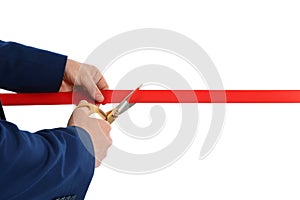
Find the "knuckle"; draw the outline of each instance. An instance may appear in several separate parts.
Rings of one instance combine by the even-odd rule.
[[[107,122],[106,128],[109,133],[111,131],[111,127]]]
[[[99,161],[100,164],[101,162],[106,156],[106,151],[102,151],[101,153],[100,151],[97,157],[98,162]]]
[[[97,158],[95,158],[95,166],[98,167],[101,165],[101,161]]]
[[[106,121],[101,119],[100,121],[100,125],[101,127],[104,131],[109,133],[111,131],[111,127],[109,123]]]
[[[108,141],[108,146],[109,148],[112,144],[112,140],[109,136]]]

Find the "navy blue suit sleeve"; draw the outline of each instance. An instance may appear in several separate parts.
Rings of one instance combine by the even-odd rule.
[[[35,133],[31,133],[19,130],[17,126],[11,123],[4,121],[0,121],[0,164],[1,162],[0,175],[1,179],[0,184],[1,191],[0,194],[0,199],[32,199],[30,200],[51,199],[68,194],[77,196],[77,199],[83,199],[93,175],[95,162],[93,155],[93,145],[87,132],[80,128],[76,127],[59,128],[48,130],[42,130]]]
[[[72,127],[43,130],[33,133],[19,130],[17,126],[7,121],[0,120],[0,199],[11,199],[15,200],[22,199],[38,200],[43,199],[54,199],[68,195],[77,195],[76,199],[84,199],[84,197],[93,175],[95,162],[93,155],[93,146],[88,133],[78,127]],[[31,47],[12,42],[6,42],[0,41],[0,88],[17,92],[53,92],[58,91],[62,81],[67,57],[62,55]]]
[[[54,92],[58,91],[62,81],[67,57],[59,54],[35,48],[12,42],[4,42],[0,40],[0,88],[12,91],[19,92]]]

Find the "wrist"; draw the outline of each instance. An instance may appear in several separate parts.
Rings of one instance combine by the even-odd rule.
[[[76,75],[78,72],[81,65],[82,64],[78,62],[71,59],[67,59],[66,65],[65,67],[64,80],[65,80],[73,84],[75,83],[76,79]]]

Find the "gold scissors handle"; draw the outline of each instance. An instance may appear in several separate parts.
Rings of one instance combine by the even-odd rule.
[[[90,111],[90,115],[95,113],[97,114],[103,119],[107,121],[111,124],[113,123],[116,118],[114,114],[115,114],[116,110],[115,108],[112,110],[106,113],[97,106],[93,104],[86,102],[81,102],[76,106],[79,107],[88,107]]]

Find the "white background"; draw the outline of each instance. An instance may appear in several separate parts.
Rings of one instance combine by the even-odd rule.
[[[117,34],[134,29],[143,28],[160,28],[169,29],[183,34],[195,41],[208,53],[217,67],[226,89],[299,89],[300,82],[299,75],[300,30],[299,26],[300,8],[298,1],[270,1],[262,0],[244,1],[222,0],[198,1],[81,1],[12,1],[0,2],[0,39],[13,41],[65,54],[74,59],[83,62],[91,52],[104,41]],[[145,175],[132,175],[119,173],[103,166],[97,169],[86,198],[87,200],[100,199],[201,199],[209,200],[226,199],[234,200],[247,199],[299,199],[300,171],[300,131],[299,122],[300,104],[235,104],[227,105],[225,123],[221,139],[212,153],[205,160],[198,160],[199,152],[209,124],[211,112],[211,105],[198,105],[200,112],[199,133],[188,152],[176,163],[162,171]],[[65,126],[73,106],[29,106],[27,107],[5,107],[7,118],[23,129],[33,131],[45,128]],[[145,109],[141,104],[129,113],[145,119],[149,118],[148,113],[139,111]],[[117,134],[122,134],[116,125],[113,125],[112,136],[115,144],[125,145]],[[168,120],[176,120],[180,113],[175,105],[163,105],[168,111],[173,106],[178,114],[168,114]],[[190,79],[193,89],[207,89],[202,85],[196,85],[197,79],[184,75],[185,79]],[[112,89],[119,81],[108,72],[106,77]],[[163,59],[153,62],[159,64]],[[138,151],[138,149],[131,149],[128,151]],[[148,108],[152,105],[143,105]],[[131,61],[135,64],[140,62]]]

